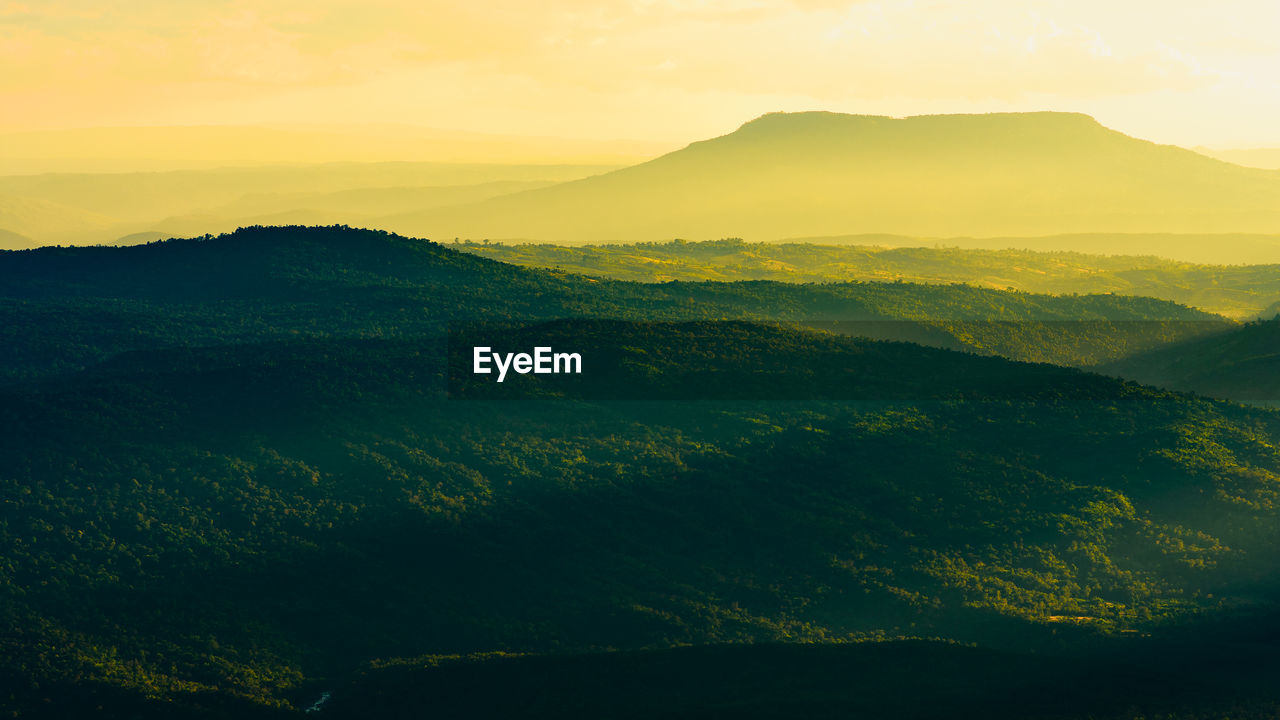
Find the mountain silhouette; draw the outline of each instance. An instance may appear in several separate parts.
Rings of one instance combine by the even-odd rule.
[[[696,143],[646,163],[592,177],[458,207],[387,217],[379,225],[398,232],[436,237],[525,238],[549,241],[625,241],[738,236],[756,240],[849,233],[895,233],[942,236],[1037,235],[1078,232],[1266,232],[1280,227],[1280,172],[1240,167],[1186,150],[1130,138],[1080,114],[1050,113],[921,116],[901,119],[820,112],[767,114],[722,137]]]

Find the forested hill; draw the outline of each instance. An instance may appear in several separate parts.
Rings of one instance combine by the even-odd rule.
[[[809,242],[766,243],[729,239],[706,241],[564,246],[547,244],[459,243],[457,248],[485,257],[529,267],[545,267],[599,277],[648,282],[679,280],[770,280],[795,283],[866,281],[944,284],[960,282],[986,287],[1037,293],[1068,294],[1112,293],[1164,299],[1235,318],[1253,317],[1280,300],[1280,265],[1215,265],[1177,261],[1149,255],[1109,255],[1101,252],[1125,252],[1127,236],[1088,238],[1094,244],[1110,243],[1092,253],[952,247],[956,241],[901,237],[865,236],[840,245],[833,239],[815,239]],[[1229,241],[1216,237],[1190,238],[1168,236],[1169,244],[1178,241],[1208,250]],[[1051,246],[1052,238],[1009,242],[1025,242],[1024,247]],[[1084,238],[1072,238],[1068,244],[1084,245]]]
[[[1280,172],[1240,167],[1185,150],[1138,140],[1104,127],[1088,116],[1063,113],[1025,113],[895,118],[814,112],[767,114],[724,136],[700,142],[646,163],[596,176],[467,205],[381,219],[378,226],[440,238],[530,239],[547,242],[620,242],[743,237],[755,240],[861,233],[893,233],[922,236],[1044,235],[1080,232],[1274,232],[1280,219]]]
[[[1270,405],[1280,405],[1280,316],[1268,320],[1253,322],[1232,331],[1202,339],[1188,340],[1137,354],[1104,366],[1105,371],[1164,387],[1218,397]]]
[[[668,717],[707,720],[774,720],[778,718],[892,720],[946,717],[950,720],[1130,720],[1136,717],[1158,717],[1164,720],[1266,720],[1280,707],[1280,695],[1271,680],[1280,664],[1270,650],[1276,639],[1275,623],[1243,622],[1199,628],[1195,642],[1140,645],[1118,641],[1075,656],[1001,652],[940,642],[908,641],[811,646],[766,643],[547,657],[492,654],[469,657],[430,657],[379,664],[335,696],[329,708],[335,719],[417,720],[426,706],[439,715],[476,719],[602,717],[629,720]]]
[[[619,661],[648,672],[674,646],[787,642],[815,646],[786,666],[803,669],[830,657],[816,645],[924,637],[984,645],[986,649],[1067,658],[1132,638],[1150,658],[1164,655],[1141,638],[1242,609],[1270,617],[1279,594],[1270,551],[1280,539],[1280,419],[1272,412],[1185,396],[1070,368],[803,329],[801,321],[910,319],[965,350],[1038,357],[1065,349],[1075,357],[1193,335],[1209,316],[1168,302],[1106,295],[1066,297],[907,283],[623,282],[517,267],[384,233],[336,228],[250,228],[231,235],[126,248],[51,249],[0,254],[6,384],[0,395],[0,713],[14,717],[395,717],[419,696],[376,667],[431,668],[463,655],[487,678],[486,653],[533,654],[504,687],[537,687],[544,668],[594,660],[607,681]],[[602,346],[616,374],[571,385],[512,383],[513,392],[446,393],[446,332],[484,332],[494,321],[521,341],[545,332]],[[673,685],[634,708],[695,714],[718,684]],[[762,707],[786,708],[793,688],[761,683]],[[896,646],[918,663],[934,663],[936,646]],[[835,689],[833,712],[848,716],[861,706]],[[442,675],[413,669],[409,684],[436,683]],[[1275,699],[1251,685],[1249,698],[1274,711]],[[949,680],[925,700],[947,707]],[[599,702],[578,707],[588,717],[612,712]],[[302,712],[330,691],[333,708]],[[817,701],[827,689],[809,684],[800,694]],[[1131,698],[1108,680],[1096,692]],[[839,656],[840,667],[857,667],[861,653]],[[1230,698],[1210,687],[1212,708]],[[629,696],[602,684],[605,699]]]
[[[1142,633],[1242,606],[1268,610],[1272,592],[1280,428],[1274,415],[1170,394],[1087,373],[913,346],[832,338],[776,327],[701,322],[697,336],[655,333],[652,323],[613,323],[607,336],[640,359],[627,380],[651,399],[680,379],[682,354],[751,361],[722,367],[725,388],[748,388],[762,377],[792,377],[800,393],[771,402],[703,399],[684,402],[474,401],[445,398],[439,385],[440,356],[427,340],[319,339],[123,356],[91,373],[0,395],[1,558],[0,675],[18,717],[72,717],[102,707],[121,717],[293,715],[327,691],[360,704],[348,678],[372,660],[496,652],[551,654],[763,641],[818,643],[934,636],[1030,653],[1072,650],[1132,629]],[[822,392],[868,379],[901,390],[890,403],[824,401]],[[670,686],[655,701],[676,709],[701,701],[696,687]],[[539,664],[516,686],[538,682]],[[798,357],[812,374],[794,373]]]
[[[740,319],[797,321],[906,320],[930,325],[934,343],[1021,359],[1088,365],[1170,341],[1203,334],[1219,326],[1221,318],[1165,301],[1106,295],[1056,297],[969,287],[886,283],[789,284],[777,282],[677,282],[652,284],[594,279],[546,270],[521,268],[449,249],[439,244],[379,232],[338,227],[254,227],[223,236],[158,242],[142,246],[55,248],[0,253],[0,337],[14,350],[0,361],[0,378],[16,380],[78,370],[123,351],[301,337],[403,337],[442,333],[449,323],[465,320],[532,320],[583,317],[653,320]],[[957,326],[956,321],[997,321],[1004,324]],[[1011,333],[1009,324],[1026,323],[1022,333]]]

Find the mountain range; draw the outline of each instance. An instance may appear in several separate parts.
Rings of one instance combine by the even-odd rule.
[[[471,166],[388,163],[246,168],[168,173],[26,175],[0,178],[0,228],[29,238],[33,244],[97,244],[140,233],[170,236],[213,234],[255,224],[350,224],[439,239],[525,239],[561,243],[699,240],[738,237],[754,240],[896,234],[961,246],[1152,254],[1203,263],[1280,262],[1280,171],[1237,166],[1180,148],[1153,144],[1107,129],[1087,116],[1060,112],[894,118],[813,112],[767,114],[724,136],[702,141],[634,166]]]
[[[1113,232],[1274,232],[1280,225],[1280,172],[1239,167],[1179,148],[1140,141],[1103,127],[1088,116],[1059,113],[924,116],[901,119],[821,113],[777,113],[755,119],[729,135],[700,142],[648,162],[606,174],[465,206],[387,218],[388,228],[425,237],[522,238],[559,242],[602,242],[739,237],[756,240],[856,233],[889,233],[941,237]]]

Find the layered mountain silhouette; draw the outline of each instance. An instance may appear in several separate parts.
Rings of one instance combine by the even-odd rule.
[[[529,239],[552,242],[594,242],[743,237],[748,239],[900,237],[914,244],[935,244],[918,238],[941,238],[958,247],[1015,247],[1151,254],[1200,262],[1277,262],[1280,248],[1280,171],[1238,166],[1181,148],[1153,144],[1107,129],[1086,115],[1058,113],[923,116],[903,119],[811,112],[767,114],[724,136],[700,142],[639,165],[464,165],[414,162],[350,163],[155,173],[26,175],[0,178],[0,227],[31,239],[25,245],[117,243],[124,236],[158,232],[168,236],[227,232],[239,226],[266,224],[352,224],[438,239]]]
[[[378,163],[333,163],[158,172],[108,173],[58,173],[0,176],[0,227],[29,238],[14,248],[48,245],[127,244],[139,233],[161,233],[166,237],[215,234],[254,224],[300,222],[307,224],[357,223],[388,215],[485,200],[500,195],[616,170],[619,165],[465,164],[435,162],[386,162]]]
[[[468,205],[386,218],[381,225],[395,231],[435,237],[526,238],[550,241],[615,241],[738,236],[761,240],[810,235],[889,232],[922,235],[1038,235],[1079,232],[1265,232],[1280,229],[1280,172],[1235,166],[1184,149],[1137,140],[1107,128],[1086,115],[1057,113],[922,116],[902,119],[817,112],[766,114],[726,136],[704,141],[642,164],[593,177]]]
[[[18,233],[4,229],[0,229],[0,250],[19,249],[26,247],[30,244],[30,239]]]

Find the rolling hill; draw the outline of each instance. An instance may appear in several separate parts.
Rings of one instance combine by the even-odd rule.
[[[27,237],[15,232],[8,230],[0,229],[0,250],[15,250],[27,248],[32,246],[32,241]]]
[[[760,325],[702,323],[698,335],[654,333],[651,324],[614,323],[609,341],[653,362],[627,379],[646,402],[463,400],[444,396],[442,344],[432,340],[317,339],[228,344],[123,354],[86,372],[0,392],[1,557],[0,676],[11,689],[0,704],[24,717],[58,717],[87,704],[124,717],[293,715],[377,660],[501,652],[554,656],[523,675],[533,684],[558,655],[730,643],[841,643],[927,636],[1044,657],[1087,671],[1074,654],[1105,638],[1147,632],[1240,608],[1272,608],[1279,426],[1273,414],[1183,397],[1083,372],[894,343],[841,339]],[[775,401],[711,398],[657,402],[690,352],[704,358],[750,358],[751,364],[717,363],[725,388],[746,388],[763,377],[789,377],[809,391]],[[849,380],[902,388],[892,403],[858,403],[823,398],[841,368]],[[673,710],[700,697],[697,689],[673,686],[651,697]],[[782,692],[785,702],[819,701],[822,689]],[[943,686],[964,682],[957,665],[937,675]],[[738,662],[730,652],[710,673],[728,672]]]
[[[1103,371],[1163,387],[1215,397],[1274,406],[1280,404],[1280,317],[1275,317],[1273,307],[1273,317],[1269,320],[1253,322],[1239,328],[1142,352],[1102,365]]]
[[[524,266],[551,268],[594,276],[649,282],[677,280],[768,280],[798,283],[864,281],[933,283],[969,283],[984,287],[1053,294],[1110,293],[1161,298],[1239,319],[1255,316],[1280,300],[1280,265],[1221,266],[1189,263],[1148,256],[1096,255],[1073,252],[968,249],[942,246],[920,239],[894,238],[904,247],[885,247],[885,237],[865,237],[866,244],[752,243],[731,239],[715,241],[566,246],[546,244],[462,243],[454,247],[482,256]]]
[[[81,245],[111,243],[125,235],[158,231],[168,237],[228,232],[239,226],[257,224],[262,216],[288,212],[303,213],[304,224],[325,224],[462,202],[472,202],[508,192],[592,175],[618,168],[614,165],[539,165],[420,162],[383,162],[224,168],[162,172],[110,173],[59,173],[0,176],[0,221],[2,226],[31,238],[29,247],[56,244]]]
[[[918,238],[883,234],[788,238],[783,243],[829,245],[876,245],[898,248],[943,246],[969,250],[1020,250],[1038,252],[1074,252],[1100,255],[1145,256],[1163,258],[1179,262],[1209,265],[1255,265],[1280,264],[1280,234],[1254,233],[1197,233],[1177,232],[1155,233],[1128,232],[1124,233],[1080,233],[1022,237],[948,237]]]
[[[0,339],[7,348],[0,427],[0,711],[17,718],[106,717],[296,718],[329,691],[334,717],[402,717],[441,682],[440,708],[455,708],[487,677],[532,696],[564,667],[591,666],[600,692],[578,694],[580,716],[655,714],[709,718],[749,666],[774,679],[748,682],[764,710],[930,709],[992,699],[969,685],[977,667],[1002,673],[1029,704],[1065,670],[1096,689],[1080,717],[1140,699],[1153,711],[1275,705],[1266,665],[1194,644],[1179,655],[1145,647],[1140,653],[1180,672],[1130,687],[1095,664],[1136,637],[1273,614],[1279,596],[1270,552],[1277,540],[1280,419],[1272,412],[1165,392],[1075,369],[977,354],[1117,351],[1145,323],[1170,332],[1212,318],[1170,302],[1114,296],[1051,297],[961,286],[610,281],[513,266],[389,233],[336,228],[248,228],[230,235],[128,247],[60,248],[0,253]],[[599,343],[617,361],[612,379],[584,375],[585,385],[520,387],[521,395],[450,395],[446,329],[474,331],[478,323]],[[908,697],[854,698],[831,678],[889,657],[937,669],[928,688]],[[820,318],[920,321],[971,352],[807,331],[795,322]],[[700,670],[633,703],[625,679]],[[1171,658],[1236,657],[1204,681]],[[496,693],[477,700],[472,715],[512,716]],[[1034,709],[1002,695],[1003,710]],[[495,653],[529,656],[508,666]]]
[[[118,220],[114,217],[97,212],[51,201],[17,195],[0,194],[0,226],[10,232],[26,238],[34,244],[40,237],[58,237],[67,234],[86,234],[90,236],[109,230]]]
[[[1274,232],[1280,227],[1280,172],[1239,167],[1175,147],[1155,145],[1109,130],[1085,115],[1051,113],[927,116],[899,119],[814,112],[766,115],[725,136],[697,143],[642,164],[599,176],[456,208],[386,218],[378,225],[403,233],[430,237],[521,238],[560,242],[604,242],[743,237],[754,240],[859,233],[893,233],[923,236],[977,236],[1104,232]]]
[[[411,162],[552,164],[559,163],[600,163],[621,165],[652,157],[669,148],[669,144],[643,141],[602,141],[498,135],[388,123],[364,125],[337,125],[249,126],[221,125],[93,127],[13,132],[0,135],[0,175],[21,175],[73,172],[136,173],[287,164]]]
[[[803,285],[774,282],[680,282],[655,284],[602,280],[499,263],[426,241],[343,227],[246,228],[224,236],[119,247],[48,248],[0,254],[0,335],[14,350],[0,359],[0,380],[37,377],[78,369],[121,352],[183,345],[296,337],[401,337],[440,334],[449,323],[484,319],[522,321],[580,318],[647,320],[761,320],[819,324],[827,330],[922,342],[1011,358],[1087,366],[1228,326],[1223,318],[1167,301],[1110,295],[1050,296],[962,286],[897,283],[842,283]]]

